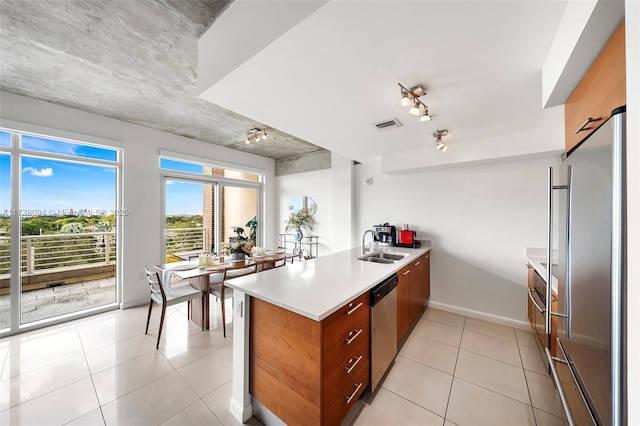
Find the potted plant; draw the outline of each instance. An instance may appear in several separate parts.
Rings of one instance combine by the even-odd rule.
[[[292,213],[289,218],[285,222],[285,231],[289,231],[296,230],[295,238],[298,242],[303,238],[302,228],[303,229],[313,230],[313,226],[317,223],[311,214],[310,214],[308,210],[304,208]]]
[[[255,243],[248,238],[244,234],[244,229],[241,227],[234,227],[233,230],[237,236],[233,237],[229,237],[229,242],[225,248],[230,253],[233,260],[240,260],[244,259],[246,255],[251,255],[251,249]]]

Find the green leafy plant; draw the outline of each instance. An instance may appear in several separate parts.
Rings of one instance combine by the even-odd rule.
[[[249,240],[250,240],[255,244],[256,240],[257,224],[258,226],[257,218],[255,215],[252,219],[245,224],[246,227],[250,228],[250,233]]]
[[[314,226],[316,222],[312,215],[311,215],[307,209],[300,209],[300,210],[291,214],[289,218],[285,222],[285,230],[289,231],[301,229],[307,229],[312,232]]]

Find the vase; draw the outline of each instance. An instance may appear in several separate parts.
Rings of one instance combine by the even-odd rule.
[[[245,258],[245,253],[239,252],[241,253],[232,253],[231,256],[231,260],[244,260]]]
[[[301,229],[299,228],[297,228],[295,234],[295,240],[297,241],[301,241],[303,237],[303,234]]]

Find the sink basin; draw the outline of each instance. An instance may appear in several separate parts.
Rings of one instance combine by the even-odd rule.
[[[358,260],[371,262],[378,263],[383,263],[388,264],[395,263],[409,255],[405,253],[393,252],[388,252],[380,251],[371,253],[358,257]]]

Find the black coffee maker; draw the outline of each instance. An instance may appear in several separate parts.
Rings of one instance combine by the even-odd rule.
[[[391,246],[395,246],[397,241],[396,228],[387,222],[381,225],[374,225],[373,228],[378,234],[377,238],[374,234],[374,240],[381,244],[387,244]]]

